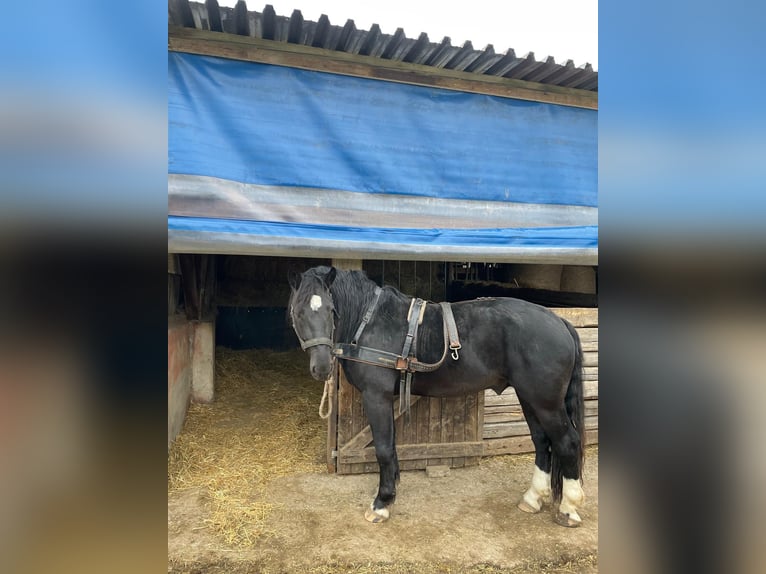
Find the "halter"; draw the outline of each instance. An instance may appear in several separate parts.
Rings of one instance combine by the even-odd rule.
[[[331,338],[324,337],[314,338],[304,341],[298,336],[299,341],[302,349],[305,350],[312,347],[323,345],[333,347],[334,343]],[[296,334],[297,337],[297,331]]]
[[[296,328],[293,313],[293,308],[291,304],[290,317],[293,329],[299,341],[301,347],[304,351],[309,348],[324,345],[329,347],[332,349],[334,345],[334,338],[335,322],[333,317],[330,337],[319,337],[303,340],[299,334]],[[335,310],[332,295],[328,289],[328,294],[333,305],[333,309],[332,311],[334,317],[337,314]]]

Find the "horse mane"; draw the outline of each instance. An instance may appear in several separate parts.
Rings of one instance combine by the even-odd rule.
[[[337,314],[336,328],[338,332],[339,340],[344,341],[350,340],[363,318],[364,314],[374,298],[376,283],[367,277],[366,272],[359,270],[342,270],[338,269],[336,277],[331,286],[331,291]],[[326,273],[331,269],[326,267],[319,267],[315,270]]]

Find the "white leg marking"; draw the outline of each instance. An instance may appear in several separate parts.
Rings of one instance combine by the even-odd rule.
[[[559,509],[561,513],[566,514],[575,522],[582,522],[577,512],[577,507],[581,505],[584,499],[584,494],[579,479],[571,479],[563,478],[562,499]]]
[[[312,295],[312,296],[310,300],[310,307],[312,311],[316,311],[320,308],[322,307],[322,301],[320,296],[318,295]]]
[[[390,516],[389,508],[385,507],[380,509],[374,509],[374,500],[370,507],[365,513],[365,517],[369,522],[378,523],[388,520]]]
[[[543,471],[535,465],[530,488],[523,494],[523,501],[535,511],[539,511],[542,507],[542,502],[549,500],[551,493],[551,474]]]

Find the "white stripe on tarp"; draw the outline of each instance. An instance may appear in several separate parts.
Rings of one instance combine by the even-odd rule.
[[[363,227],[420,229],[440,228],[467,229],[561,227],[598,225],[598,208],[578,206],[432,198],[428,197],[355,192],[314,188],[270,186],[244,183],[207,176],[168,174],[168,215],[200,217]]]

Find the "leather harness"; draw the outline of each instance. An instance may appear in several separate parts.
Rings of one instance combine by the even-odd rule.
[[[374,299],[368,308],[350,343],[336,343],[331,351],[336,358],[394,369],[400,371],[400,396],[399,411],[400,415],[409,411],[412,378],[414,372],[431,372],[439,368],[445,361],[449,350],[454,361],[459,359],[458,349],[462,348],[450,303],[445,302],[438,303],[442,309],[443,321],[444,350],[440,359],[434,363],[425,363],[417,359],[418,327],[423,319],[426,303],[423,299],[413,297],[408,318],[408,328],[402,350],[399,354],[358,345],[358,339],[371,319],[377,306],[382,291],[381,287],[376,287]]]

